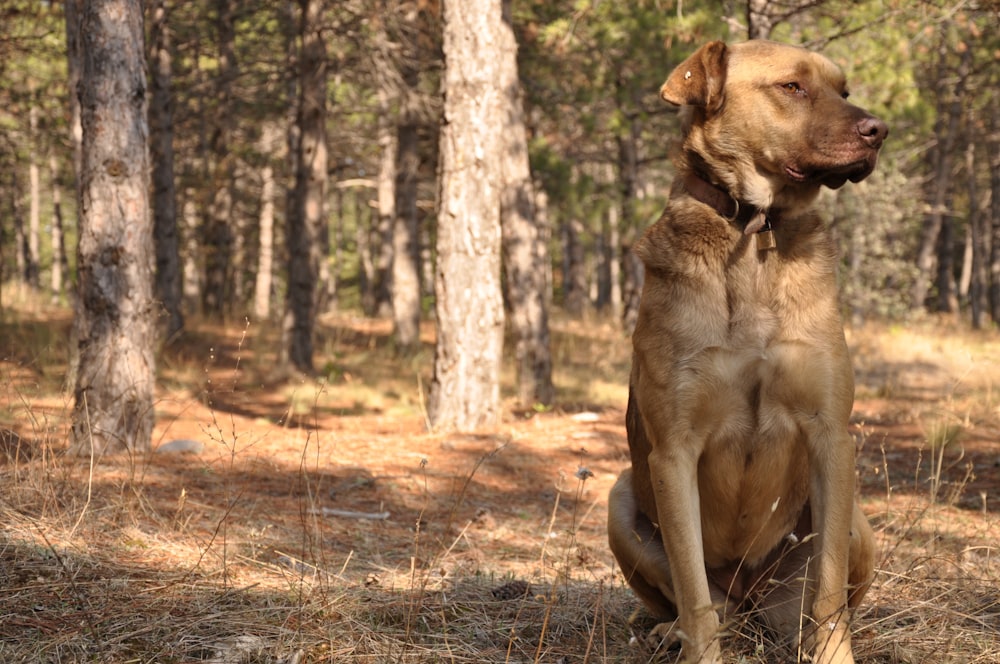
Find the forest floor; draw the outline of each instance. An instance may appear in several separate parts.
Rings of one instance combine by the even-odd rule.
[[[170,443],[199,450],[92,459],[65,456],[71,397],[64,389],[70,313],[63,309],[7,302],[0,324],[0,662],[550,662],[554,663],[674,661],[677,652],[660,653],[643,637],[652,625],[613,564],[604,530],[607,491],[628,460],[623,420],[630,351],[627,339],[609,321],[557,319],[552,327],[558,405],[526,412],[509,407],[500,427],[477,435],[437,435],[426,430],[423,399],[432,374],[432,328],[426,327],[422,351],[404,359],[392,352],[389,323],[344,314],[324,319],[317,357],[321,378],[286,378],[275,373],[276,332],[253,324],[191,322],[182,337],[159,351],[154,449]],[[862,504],[877,532],[878,577],[852,624],[858,661],[887,663],[1000,662],[1000,336],[926,321],[905,326],[874,325],[848,332],[859,387],[851,428],[859,446],[858,475]],[[722,644],[728,662],[804,662],[799,652],[774,645],[755,621],[737,616]],[[509,393],[514,379],[509,364],[503,377]]]

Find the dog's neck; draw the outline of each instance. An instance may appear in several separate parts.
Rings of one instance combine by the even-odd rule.
[[[748,235],[756,233],[769,232],[780,220],[780,209],[762,209],[748,203],[741,202],[727,190],[713,183],[692,169],[683,177],[683,186],[686,192],[700,202],[709,206],[725,219],[743,229],[744,233]]]

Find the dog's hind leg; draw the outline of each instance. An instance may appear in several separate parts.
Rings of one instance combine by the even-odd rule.
[[[608,530],[610,547],[629,585],[653,615],[662,620],[674,620],[677,616],[672,585],[669,573],[669,566],[660,535],[651,521],[639,510],[632,483],[632,468],[624,470],[611,490],[608,501]]]

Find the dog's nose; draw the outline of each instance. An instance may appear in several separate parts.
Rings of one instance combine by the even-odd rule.
[[[888,128],[885,122],[872,116],[869,116],[862,119],[857,125],[857,129],[863,141],[869,146],[874,149],[880,148],[888,133]]]

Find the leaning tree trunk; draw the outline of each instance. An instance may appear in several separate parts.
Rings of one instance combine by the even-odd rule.
[[[506,15],[500,31],[499,85],[502,95],[504,125],[501,130],[503,186],[501,194],[501,216],[508,297],[516,342],[518,397],[522,406],[550,405],[554,398],[544,263],[546,257],[534,205],[535,199],[530,169],[520,82],[517,67],[517,43]],[[505,15],[509,10],[510,0],[505,0]]]
[[[297,122],[299,133],[295,193],[288,221],[288,310],[286,326],[287,359],[300,371],[311,372],[313,368],[313,335],[318,304],[322,260],[326,259],[323,237],[326,227],[324,210],[327,184],[326,103],[327,69],[325,45],[321,34],[324,0],[300,0],[302,14],[301,21],[300,83]]]
[[[444,3],[445,105],[440,141],[441,171],[435,278],[437,329],[433,379],[428,407],[431,426],[440,430],[472,430],[497,423],[500,411],[499,377],[503,342],[504,316],[500,282],[501,231],[500,226],[501,139],[503,107],[498,66],[501,22],[501,0],[465,0]]]
[[[152,42],[151,59],[152,65],[150,115],[151,144],[152,150],[153,220],[156,260],[155,292],[163,311],[162,327],[168,339],[183,330],[184,321],[181,309],[182,297],[174,176],[173,123],[171,84],[172,69],[166,0],[155,0],[152,8],[151,37]]]
[[[154,421],[153,401],[154,379],[152,300],[152,226],[149,205],[149,161],[143,35],[143,13],[141,0],[88,0],[82,4],[80,30],[82,69],[80,85],[83,133],[81,174],[79,187],[80,231],[78,247],[79,296],[76,311],[80,353],[71,431],[71,450],[81,454],[148,450]]]

